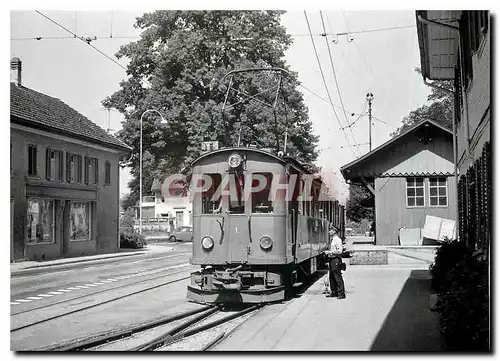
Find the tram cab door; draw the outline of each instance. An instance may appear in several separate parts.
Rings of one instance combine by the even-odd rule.
[[[244,199],[244,185],[246,172],[235,172],[227,175],[232,178],[229,184],[229,194],[222,197],[224,210],[223,215],[225,219],[225,247],[228,263],[246,263],[248,260],[249,246],[248,242],[249,236],[247,211],[246,209],[247,205]]]

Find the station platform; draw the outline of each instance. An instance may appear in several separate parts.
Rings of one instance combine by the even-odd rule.
[[[409,259],[406,263],[387,265],[348,265],[344,275],[347,299],[327,298],[323,293],[324,285],[321,277],[312,284],[306,291],[284,304],[274,304],[268,305],[238,328],[212,351],[406,351],[439,351],[443,348],[439,328],[439,314],[431,311],[429,303],[430,295],[430,277],[427,263]]]

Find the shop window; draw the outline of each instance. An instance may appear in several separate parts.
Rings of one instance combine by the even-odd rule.
[[[28,198],[28,210],[27,215],[28,223],[27,227],[28,243],[55,243],[55,201],[51,200],[31,198]]]
[[[63,180],[63,152],[59,150],[56,150],[48,148],[46,151],[46,178],[50,180]]]
[[[85,157],[85,183],[88,184],[98,184],[98,160],[97,158]]]
[[[266,186],[262,190],[258,191],[252,191],[251,197],[252,201],[252,213],[273,213],[273,202],[269,199],[273,176],[272,173],[253,173],[252,176],[252,189],[256,188],[259,189],[264,185]]]
[[[83,241],[90,240],[92,235],[91,233],[92,221],[92,202],[70,202],[70,241]]]
[[[424,179],[420,177],[412,177],[410,178],[406,178],[406,203],[407,207],[424,207],[425,204],[424,199]]]
[[[447,183],[447,177],[440,177],[438,178],[429,178],[429,202],[430,206],[448,206]]]
[[[209,189],[203,191],[202,196],[202,214],[210,214],[221,213],[221,205],[222,207],[221,199],[221,195],[220,190],[218,193],[219,188],[221,184],[221,175],[217,173],[212,174],[205,174],[202,178],[211,178],[211,185]],[[198,188],[203,186],[203,180],[199,178],[198,182],[202,184],[198,184]]]
[[[111,163],[108,161],[106,161],[105,164],[105,185],[110,185],[111,183]]]
[[[32,176],[36,176],[38,175],[37,166],[37,146],[35,145],[30,145],[32,144],[28,145],[28,175]]]

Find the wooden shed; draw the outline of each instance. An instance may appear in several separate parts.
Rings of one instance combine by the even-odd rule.
[[[400,229],[404,228],[414,230],[423,229],[428,215],[452,220],[456,220],[456,185],[453,158],[453,135],[451,131],[430,120],[425,120],[403,133],[393,138],[370,152],[341,168],[341,172],[346,181],[351,184],[363,185],[370,191],[375,201],[376,245],[400,245]]]

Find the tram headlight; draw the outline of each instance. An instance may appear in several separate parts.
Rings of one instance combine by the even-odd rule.
[[[208,236],[204,236],[201,242],[201,244],[203,249],[208,250],[212,249],[214,245],[214,242],[212,238]]]
[[[235,153],[235,154],[230,155],[228,159],[228,163],[229,167],[234,168],[235,168],[239,167],[242,162],[242,157],[238,154]]]
[[[265,250],[267,251],[268,250],[272,247],[273,242],[271,238],[268,236],[262,236],[260,240],[260,247]]]

